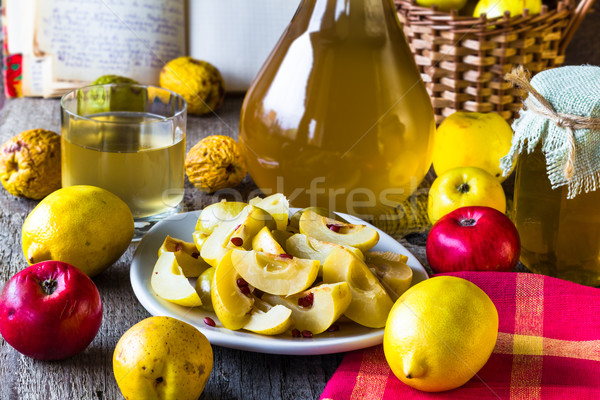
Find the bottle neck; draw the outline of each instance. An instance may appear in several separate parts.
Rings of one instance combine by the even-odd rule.
[[[383,39],[392,31],[400,29],[393,0],[302,0],[292,23],[305,32],[318,32],[332,40],[341,40],[358,36],[374,39]]]

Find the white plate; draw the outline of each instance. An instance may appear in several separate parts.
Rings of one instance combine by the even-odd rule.
[[[171,216],[159,222],[145,234],[135,252],[130,271],[130,278],[134,292],[143,307],[151,314],[157,316],[169,316],[177,318],[197,327],[213,345],[263,353],[301,355],[327,354],[350,351],[377,345],[382,343],[384,330],[367,328],[354,323],[341,323],[339,331],[322,333],[313,338],[294,338],[288,333],[277,336],[265,336],[245,331],[232,331],[222,327],[214,313],[197,308],[190,308],[177,305],[164,300],[154,293],[150,282],[153,269],[158,257],[158,250],[167,235],[189,242],[193,241],[192,236],[200,211],[195,211]],[[385,233],[378,229],[380,236],[379,242],[373,250],[401,253],[408,257],[408,264],[413,271],[413,284],[428,278],[426,271],[420,263],[407,249]],[[348,222],[366,224],[365,222],[352,216],[340,213]],[[207,315],[217,322],[217,327],[206,326],[203,320]]]

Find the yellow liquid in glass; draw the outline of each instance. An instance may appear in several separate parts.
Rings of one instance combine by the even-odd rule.
[[[240,141],[251,175],[258,186],[266,192],[284,192],[294,207],[319,206],[354,214],[367,219],[384,214],[412,193],[428,171],[431,161],[431,141],[435,126],[431,103],[397,20],[392,2],[385,0],[304,0],[293,20],[248,92],[243,106],[240,124]]]
[[[579,194],[573,199],[567,199],[567,186],[561,187],[553,190],[547,177],[545,156],[538,148],[533,154],[520,156],[516,171],[513,218],[521,239],[521,262],[531,271],[564,279],[587,285],[596,286],[600,285],[600,191]]]
[[[62,157],[62,185],[67,186],[83,184],[101,187],[117,195],[128,204],[135,218],[141,218],[163,213],[177,206],[183,199],[185,144],[185,136],[184,132],[174,133],[171,125],[162,123],[163,118],[147,113],[114,112],[93,115],[83,119],[72,119],[63,125],[61,145]]]

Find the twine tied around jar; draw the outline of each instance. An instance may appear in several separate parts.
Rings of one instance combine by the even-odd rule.
[[[532,86],[530,82],[531,76],[522,66],[518,66],[504,76],[505,80],[524,89],[530,95],[523,101],[523,110],[529,110],[554,122],[560,128],[564,129],[568,146],[568,160],[564,167],[563,174],[566,181],[570,181],[574,175],[575,156],[575,143],[574,130],[581,129],[600,130],[600,118],[581,116],[557,112],[553,105]],[[537,102],[532,101],[532,96]],[[515,159],[518,154],[514,154]]]
[[[545,155],[547,176],[553,190],[563,186],[567,187],[567,199],[572,199],[580,193],[594,191],[600,187],[600,67],[587,65],[580,66],[564,66],[541,71],[531,78],[522,66],[505,75],[506,80],[521,88],[528,94],[523,102],[523,107],[518,116],[512,123],[514,133],[510,150],[499,162],[505,176],[510,173],[519,154],[524,153],[530,154],[538,149]]]

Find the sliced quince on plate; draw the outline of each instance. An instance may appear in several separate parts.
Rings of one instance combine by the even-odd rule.
[[[289,227],[296,230],[299,230],[299,225],[300,219],[303,213],[307,211],[311,211],[319,215],[332,219],[336,219],[342,222],[347,222],[342,217],[338,216],[326,208],[320,207],[308,207],[301,209],[297,210],[290,218]]]
[[[162,252],[157,261],[153,270],[151,281],[151,287],[158,296],[164,299],[179,305],[190,307],[200,306],[202,303],[196,291],[177,263],[177,260],[173,252]]]
[[[297,293],[306,289],[316,280],[320,263],[316,260],[308,260],[296,258],[286,255],[278,255],[254,251],[247,251],[234,249],[231,254],[231,260],[235,268],[244,280],[256,288],[264,292],[280,295],[289,295]]]
[[[212,301],[211,296],[211,288],[214,281],[215,267],[208,267],[196,280],[195,285],[195,289],[199,296],[202,303],[201,307],[206,310],[213,311]]]
[[[408,258],[404,255],[387,251],[383,252],[370,251],[365,254],[365,261],[370,270],[377,276],[390,295],[393,301],[403,294],[410,286],[412,281],[413,275],[412,269],[408,266],[406,262]]]
[[[292,310],[291,310],[283,305],[277,305],[273,306],[255,297],[255,301],[253,309],[250,315],[250,320],[244,327],[244,329],[263,335],[279,335],[290,329],[294,322],[292,316]]]
[[[192,235],[194,244],[195,244],[197,250],[200,252],[204,243],[206,240],[210,235],[208,235],[200,231],[194,231]]]
[[[249,204],[256,206],[270,213],[276,221],[276,229],[284,231],[286,230],[288,224],[289,212],[289,201],[283,194],[277,193],[266,197],[262,199],[258,197],[254,198],[249,201]]]
[[[334,248],[344,247],[362,259],[364,259],[363,253],[358,249],[353,247],[341,245],[333,243],[324,242],[303,234],[293,234],[286,242],[286,248],[288,253],[294,257],[319,260],[321,264],[322,264],[330,253]]]
[[[352,295],[349,287],[346,282],[341,282],[330,284],[321,284],[298,294],[291,296],[284,297],[266,293],[261,297],[267,302],[272,304],[283,305],[291,309],[295,328],[302,330],[307,330],[315,334],[321,333],[328,329],[348,308],[352,299]]]
[[[198,219],[195,230],[207,235],[211,234],[217,226],[225,222],[233,220],[248,204],[241,202],[230,202],[223,200],[223,201],[209,205],[202,210]]]
[[[373,328],[383,328],[393,303],[390,297],[375,275],[370,271],[365,262],[346,249],[338,248],[332,251],[323,265],[323,283],[348,282],[352,295],[352,301],[344,315],[361,325]]]
[[[349,246],[357,248],[362,251],[367,251],[376,245],[379,239],[379,233],[373,228],[365,225],[344,223],[340,221],[322,216],[312,211],[308,210],[302,213],[299,223],[300,234],[301,233],[321,241]]]
[[[270,230],[265,225],[254,237],[252,241],[252,249],[256,251],[263,252],[280,255],[285,253],[285,251],[282,247],[274,238]]]
[[[232,265],[231,254],[231,250],[229,250],[217,265],[211,287],[211,297],[214,311],[225,328],[233,330],[237,330],[242,328],[249,322],[254,300],[250,293],[247,294],[242,291],[239,285],[239,281],[240,276]]]
[[[197,277],[210,266],[200,257],[200,253],[195,244],[171,237],[168,234],[158,252],[159,257],[164,252],[173,252],[176,258],[178,265],[183,270],[183,274],[187,277]]]
[[[209,264],[216,267],[223,256],[232,248],[239,248],[250,249],[252,245],[252,239],[265,225],[271,229],[275,227],[275,222],[269,213],[257,207],[248,204],[234,219],[224,222],[217,226],[203,244],[200,252],[203,259]]]

